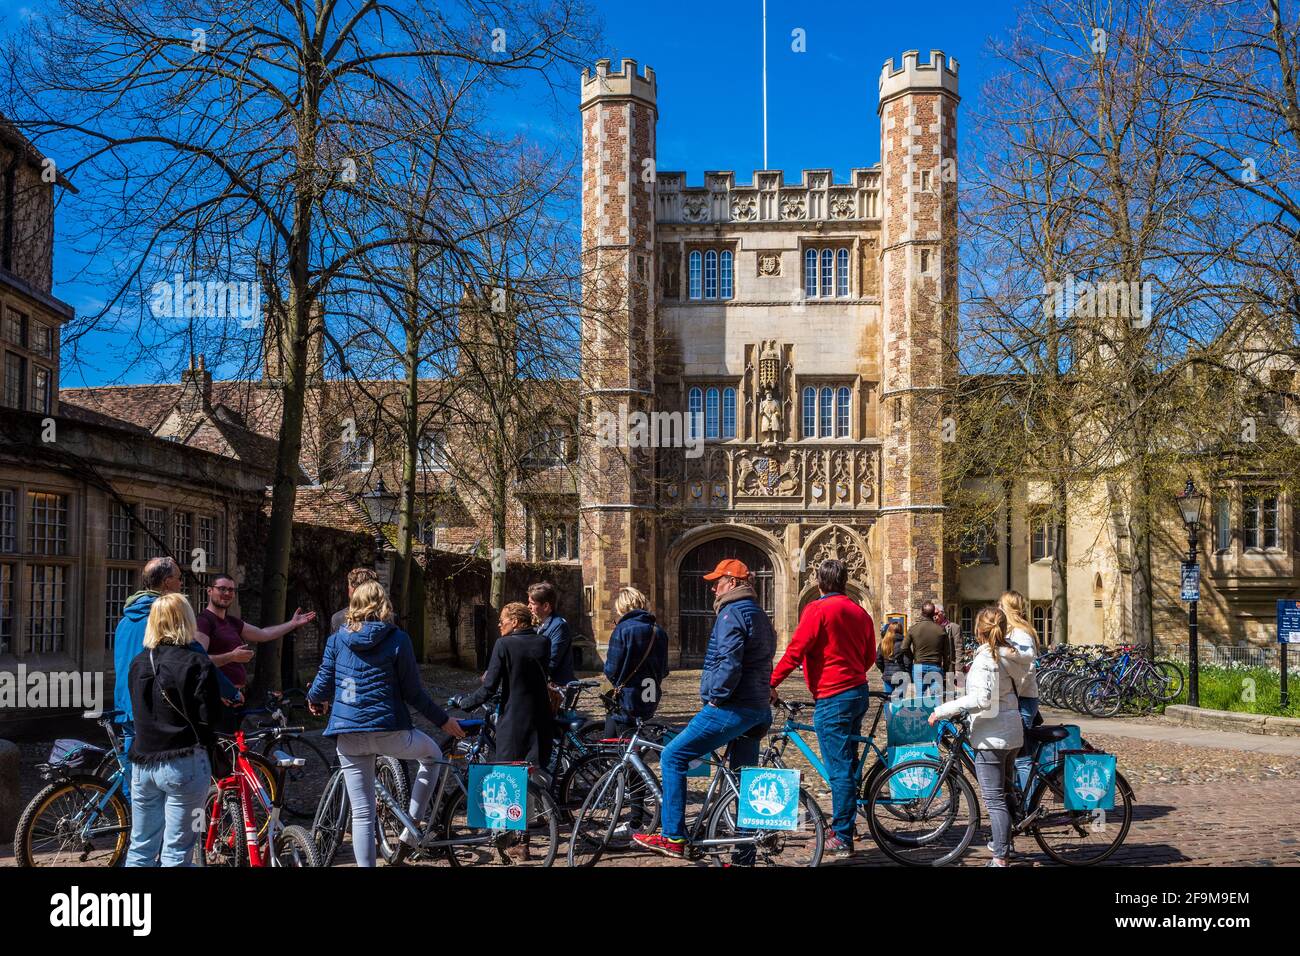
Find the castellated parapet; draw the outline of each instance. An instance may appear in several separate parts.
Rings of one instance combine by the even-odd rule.
[[[918,63],[918,50],[909,50],[902,55],[902,67],[896,69],[892,58],[885,61],[879,80],[879,101],[882,105],[890,98],[906,91],[931,90],[941,90],[959,99],[958,63],[955,58],[948,57],[940,50],[931,50],[929,63]]]
[[[654,70],[648,64],[639,74],[637,61],[624,57],[620,70],[611,72],[609,59],[596,60],[594,73],[584,69],[581,75],[581,107],[585,108],[594,100],[604,98],[635,98],[655,106],[657,98],[657,88]]]

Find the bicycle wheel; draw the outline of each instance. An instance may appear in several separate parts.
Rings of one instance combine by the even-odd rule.
[[[277,740],[269,737],[261,755],[272,760],[274,751],[280,750],[292,757],[305,759],[304,767],[286,767],[284,780],[285,792],[281,811],[297,818],[313,817],[316,806],[312,789],[313,782],[318,786],[328,779],[337,764],[337,760],[331,760],[322,748],[305,736],[289,736]]]
[[[567,862],[570,867],[589,867],[595,865],[609,846],[618,818],[625,786],[626,771],[623,764],[616,764],[593,785],[575,818],[569,840]]]
[[[376,758],[376,795],[374,817],[374,832],[379,854],[389,866],[399,866],[412,858],[412,848],[401,842],[400,837],[405,828],[402,822],[378,796],[378,788],[381,783],[392,798],[394,803],[405,811],[409,810],[410,795],[409,782],[403,763],[395,758],[383,755]]]
[[[311,830],[311,836],[317,849],[318,865],[325,867],[331,866],[350,824],[350,806],[341,771],[336,771],[328,780],[317,807]]]
[[[36,795],[21,814],[14,838],[15,863],[21,867],[81,865],[100,866],[117,866],[124,857],[129,843],[131,820],[129,806],[120,791],[108,796],[111,785],[94,775],[77,775],[50,784]]]
[[[207,808],[205,829],[198,854],[199,862],[208,867],[247,867],[249,863],[247,835],[244,827],[242,806],[238,792],[231,790],[220,790],[214,783],[210,788],[205,804]],[[210,834],[213,838],[212,846],[208,848],[207,839]]]
[[[941,866],[957,860],[970,846],[980,822],[979,804],[970,783],[955,765],[944,773],[942,764],[932,760],[913,760],[897,764],[877,777],[868,795],[868,822],[871,836],[883,852],[896,862],[913,866]],[[928,798],[895,798],[890,795],[890,780],[905,780],[917,771],[930,771],[937,777],[942,774]]]
[[[798,822],[794,830],[778,830],[764,831],[739,828],[736,824],[737,795],[718,801],[710,814],[705,838],[723,840],[756,837],[756,844],[735,844],[730,847],[708,847],[708,853],[714,866],[722,865],[816,867],[820,863],[824,846],[826,826],[824,817],[816,802],[805,789],[800,788]]]
[[[1123,694],[1119,685],[1107,678],[1098,678],[1088,683],[1084,697],[1086,713],[1099,718],[1107,718],[1115,716],[1120,710],[1123,700]]]
[[[297,868],[308,867],[317,868],[320,864],[315,844],[310,833],[301,826],[291,825],[278,832],[274,854],[275,866]]]
[[[453,866],[498,865],[550,867],[558,851],[559,813],[553,800],[544,788],[530,780],[527,789],[527,827],[521,830],[496,830],[470,826],[468,819],[468,804],[465,792],[458,792],[449,804],[445,820],[445,839],[456,842],[447,847],[448,858]]]
[[[593,787],[619,760],[615,754],[604,752],[593,752],[575,761],[559,781],[557,804],[568,820],[572,820],[574,814],[580,808]]]
[[[1123,843],[1131,826],[1133,811],[1133,792],[1125,778],[1117,772],[1115,782],[1115,807],[1109,811],[1067,810],[1063,804],[1064,789],[1062,779],[1063,770],[1059,769],[1047,777],[1035,796],[1030,812],[1040,814],[1032,830],[1035,839],[1044,852],[1058,863],[1074,866],[1094,865],[1110,857]]]
[[[1157,699],[1162,702],[1167,702],[1177,699],[1183,690],[1185,677],[1182,670],[1176,663],[1169,661],[1159,661],[1151,665],[1156,678],[1153,682],[1152,690]]]

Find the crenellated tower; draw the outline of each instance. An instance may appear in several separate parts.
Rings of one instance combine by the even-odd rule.
[[[881,291],[882,383],[880,413],[883,447],[881,536],[882,591],[887,608],[916,614],[927,597],[943,602],[953,584],[945,575],[942,474],[945,404],[956,375],[957,193],[957,107],[959,102],[957,62],[934,49],[928,63],[919,63],[917,50],[904,53],[901,68],[886,60],[878,82],[882,164]]]
[[[655,311],[655,187],[656,79],[651,67],[639,74],[636,62],[626,58],[616,72],[605,59],[597,61],[594,73],[584,70],[581,81],[582,159],[582,321],[580,516],[581,561],[595,640],[605,642],[614,623],[613,602],[621,586],[634,585],[653,596],[657,589],[657,531],[652,517],[655,462],[652,449],[623,447],[596,440],[601,413],[621,419],[637,411],[651,411],[654,397]]]

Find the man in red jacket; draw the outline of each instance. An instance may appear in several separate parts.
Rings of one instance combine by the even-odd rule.
[[[817,577],[821,597],[807,605],[787,649],[771,674],[772,703],[778,702],[777,686],[802,662],[808,687],[816,702],[813,721],[817,733],[821,755],[829,774],[833,808],[832,833],[825,848],[837,857],[852,855],[857,796],[855,771],[859,746],[849,738],[860,735],[862,722],[869,705],[867,674],[875,659],[874,624],[870,615],[846,594],[847,568],[841,560],[827,559],[818,566]]]

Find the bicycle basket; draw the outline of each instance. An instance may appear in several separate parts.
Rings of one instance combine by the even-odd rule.
[[[63,770],[72,771],[95,770],[107,753],[106,749],[86,742],[74,739],[57,739],[53,745],[47,764],[51,770]]]
[[[1061,754],[1063,761],[1063,775],[1062,779],[1064,794],[1063,804],[1067,810],[1110,810],[1114,808],[1116,768],[1116,756],[1096,751],[1068,751]]]

